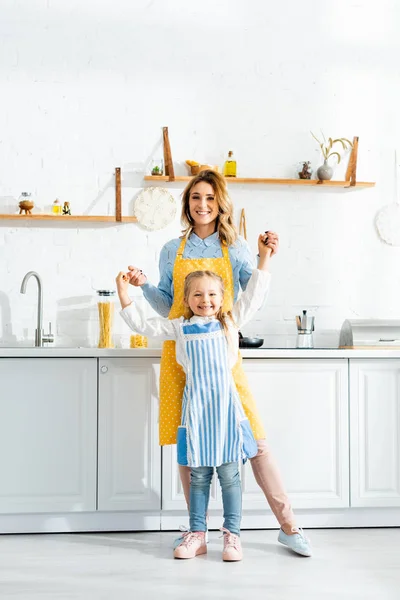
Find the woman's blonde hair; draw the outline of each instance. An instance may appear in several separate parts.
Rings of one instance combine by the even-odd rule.
[[[184,301],[187,303],[191,287],[194,280],[206,277],[217,281],[220,286],[222,297],[224,297],[224,283],[222,278],[218,275],[211,271],[207,270],[199,271],[194,271],[188,274],[184,281]],[[226,334],[228,329],[227,322],[227,318],[233,321],[231,311],[225,312],[225,314],[222,310],[222,304],[215,316],[221,323]],[[185,306],[185,317],[190,319],[194,314],[189,306]]]
[[[200,182],[204,182],[208,183],[212,186],[218,205],[218,216],[216,222],[216,229],[218,232],[220,241],[226,243],[229,247],[237,240],[238,234],[236,227],[233,220],[233,204],[228,194],[224,177],[218,173],[212,170],[204,170],[190,180],[183,192],[182,199],[182,204],[181,221],[184,228],[182,233],[186,238],[191,234],[194,228],[194,223],[190,214],[189,201],[191,192],[194,186]]]

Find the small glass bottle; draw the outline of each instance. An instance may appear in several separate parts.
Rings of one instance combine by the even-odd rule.
[[[55,214],[62,214],[62,207],[61,202],[57,199],[53,202],[52,209],[52,213]]]
[[[99,339],[98,348],[114,348],[112,332],[114,316],[114,311],[115,291],[109,290],[97,290],[98,302],[99,324],[100,331],[99,332]]]
[[[233,157],[233,151],[229,151],[228,153],[228,157],[224,164],[223,175],[226,177],[236,177],[236,161]]]

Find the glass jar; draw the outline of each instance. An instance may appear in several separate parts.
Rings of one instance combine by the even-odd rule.
[[[114,348],[112,332],[115,306],[115,291],[109,290],[97,290],[98,302],[99,324],[99,339],[98,348]]]
[[[164,170],[164,164],[162,159],[156,159],[158,160],[153,159],[151,165],[151,175],[154,176],[163,176]]]
[[[132,334],[130,337],[130,348],[147,348],[148,346],[148,339],[146,336],[139,334]]]
[[[27,192],[22,192],[19,197],[18,199],[19,203],[18,204],[20,211],[19,215],[24,213],[28,215],[32,214],[31,211],[34,206],[34,203],[32,198],[32,194]]]

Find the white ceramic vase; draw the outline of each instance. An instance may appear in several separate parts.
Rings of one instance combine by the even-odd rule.
[[[327,160],[324,160],[324,163],[317,170],[317,176],[320,181],[329,180],[332,178],[333,174],[333,168],[328,164]]]

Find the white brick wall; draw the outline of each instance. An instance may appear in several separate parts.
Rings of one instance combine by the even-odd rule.
[[[230,186],[237,213],[246,208],[249,239],[255,251],[256,233],[268,226],[281,234],[280,254],[273,260],[273,284],[268,306],[246,330],[265,335],[274,344],[295,334],[294,315],[304,308],[314,310],[319,343],[335,343],[344,317],[399,317],[400,277],[400,250],[381,243],[374,229],[374,218],[380,207],[394,198],[393,153],[399,138],[400,81],[398,74],[400,8],[389,0],[382,0],[378,11],[374,0],[323,2],[312,1],[271,3],[204,0],[201,4],[180,1],[85,1],[7,0],[2,4],[0,70],[1,92],[0,131],[0,213],[15,209],[20,191],[32,191],[39,209],[46,211],[56,197],[70,201],[73,213],[109,214],[113,209],[113,167],[122,166],[124,213],[131,213],[134,199],[142,185],[142,173],[151,156],[158,156],[161,126],[169,125],[173,156],[180,170],[186,157],[221,165],[227,149],[234,149],[241,175],[292,177],[300,160],[311,160],[315,169],[322,160],[308,130],[335,136],[360,136],[358,180],[377,180],[377,189],[351,193],[256,186]],[[36,269],[43,277],[45,324],[50,319],[56,326],[58,344],[95,344],[97,327],[93,287],[111,285],[116,272],[131,262],[140,265],[156,282],[158,253],[163,243],[180,232],[178,220],[165,231],[149,234],[136,225],[18,225],[0,220],[0,345],[33,341],[36,310],[35,282],[30,282],[26,296],[19,294],[20,283],[27,270]],[[119,344],[127,344],[128,331],[118,319],[116,326]],[[172,189],[178,200],[182,185]],[[339,179],[345,168],[345,163],[335,173]]]

